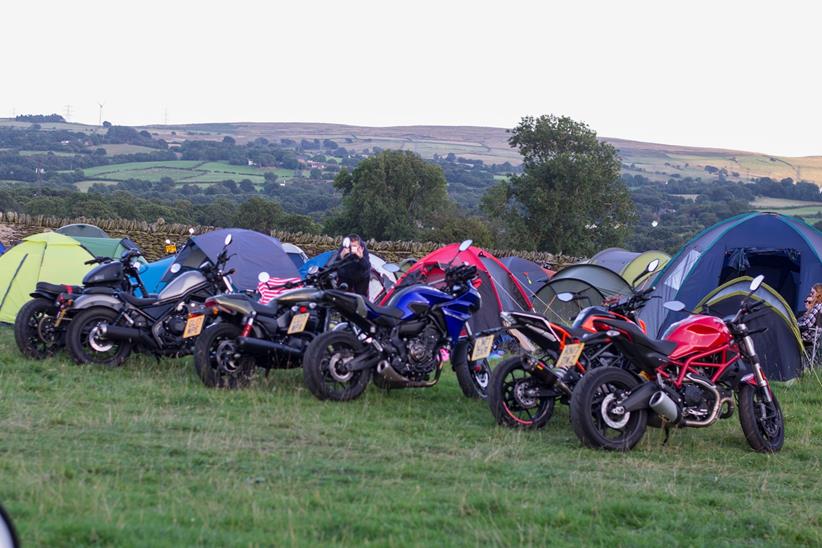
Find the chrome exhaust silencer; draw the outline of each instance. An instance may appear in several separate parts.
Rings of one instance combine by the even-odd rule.
[[[681,412],[679,406],[664,392],[660,390],[654,393],[649,400],[648,404],[653,411],[670,422],[677,423],[681,417]]]

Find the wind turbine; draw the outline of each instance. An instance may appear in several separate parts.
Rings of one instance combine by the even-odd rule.
[[[102,103],[98,103],[99,108],[99,112],[98,125],[102,126],[102,113],[105,102],[100,102]]]

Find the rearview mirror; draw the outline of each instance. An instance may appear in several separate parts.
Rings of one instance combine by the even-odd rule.
[[[385,270],[389,272],[394,273],[398,272],[400,269],[399,265],[392,263],[386,263],[381,267]]]
[[[315,274],[319,271],[319,267],[317,265],[313,265],[309,267],[308,272],[310,274]]]
[[[660,263],[660,259],[653,259],[653,260],[649,262],[646,268],[646,272],[651,273],[655,271],[658,267]]]
[[[188,229],[188,233],[191,235],[193,235],[195,231],[193,227],[191,227]]]
[[[231,244],[232,240],[232,236],[230,233],[225,237],[224,244],[226,246],[227,246]]]
[[[663,303],[663,307],[671,311],[677,312],[685,310],[685,304],[680,301],[670,301]]]
[[[470,239],[463,241],[459,246],[459,251],[462,252],[466,251],[472,244],[474,242]]]
[[[178,263],[173,263],[170,268],[170,272],[174,274],[178,273],[181,269],[181,265]]]
[[[759,274],[761,275],[756,276],[751,282],[750,286],[750,290],[752,293],[758,290],[762,284],[764,280],[764,275]]]
[[[557,299],[558,299],[563,302],[569,302],[573,301],[575,297],[573,293],[567,292],[564,292],[557,294]]]
[[[171,240],[169,239],[165,239],[164,243],[166,244],[164,245],[169,245],[171,244]]]
[[[266,272],[260,272],[258,275],[258,281],[261,283],[265,283],[269,281],[270,277],[270,275]]]
[[[350,248],[351,244],[351,240],[349,237],[345,237],[343,240],[342,245],[343,248]]]

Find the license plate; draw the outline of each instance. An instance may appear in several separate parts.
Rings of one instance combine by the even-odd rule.
[[[471,361],[477,361],[488,357],[492,350],[494,339],[494,335],[486,335],[475,340],[471,356]]]
[[[300,313],[302,314],[297,314],[292,317],[287,333],[290,334],[299,333],[304,331],[306,327],[309,317],[310,313]]]
[[[575,344],[570,344],[566,345],[556,363],[556,368],[569,368],[575,366],[584,348],[585,344],[583,343],[579,343]]]
[[[183,335],[183,338],[187,338],[194,337],[198,336],[201,332],[203,328],[205,317],[204,315],[195,315],[189,317],[186,323]]]

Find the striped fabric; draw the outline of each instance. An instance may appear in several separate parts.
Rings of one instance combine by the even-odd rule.
[[[280,278],[272,277],[266,282],[260,282],[257,287],[257,290],[260,295],[259,303],[266,304],[275,299],[284,292],[290,290],[282,286],[289,282],[293,283],[302,281],[299,277],[290,278]]]

